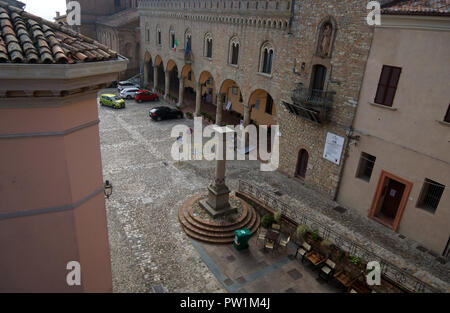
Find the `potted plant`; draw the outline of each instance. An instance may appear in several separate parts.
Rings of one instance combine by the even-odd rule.
[[[191,112],[187,112],[186,115],[186,116],[188,119],[192,119],[193,118],[193,114]]]
[[[305,237],[308,232],[308,227],[305,225],[299,225],[296,230],[296,235],[297,239],[300,239],[305,240]]]
[[[280,211],[276,212],[274,215],[274,219],[275,223],[280,224],[281,222],[282,216],[282,212]]]
[[[267,229],[268,228],[271,226],[274,220],[274,219],[273,215],[269,214],[265,214],[262,219],[261,223],[262,227]]]

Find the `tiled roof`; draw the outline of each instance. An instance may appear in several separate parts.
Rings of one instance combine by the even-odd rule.
[[[50,64],[54,63],[58,64],[103,61],[117,59],[118,57],[117,53],[96,41],[55,23],[48,21],[17,8],[9,5],[5,2],[0,0],[0,63],[41,63]]]
[[[425,15],[446,16],[450,16],[450,0],[398,0],[396,1],[392,1],[382,6],[382,13],[390,15],[390,14],[397,15]]]

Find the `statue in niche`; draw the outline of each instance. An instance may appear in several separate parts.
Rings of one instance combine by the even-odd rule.
[[[330,23],[326,23],[323,28],[319,50],[319,55],[325,57],[329,57],[330,55],[330,50],[332,38],[332,35],[333,31],[332,26]]]

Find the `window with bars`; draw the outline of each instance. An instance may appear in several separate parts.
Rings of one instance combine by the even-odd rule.
[[[445,188],[445,186],[439,183],[429,179],[425,179],[419,199],[417,206],[419,208],[427,211],[434,214],[438,206]]]
[[[368,182],[370,181],[374,167],[376,161],[376,157],[372,155],[362,152],[360,159],[359,165],[356,177],[364,180]]]
[[[387,106],[392,107],[394,98],[396,93],[399,80],[402,68],[384,65],[382,70],[375,99],[375,103]]]

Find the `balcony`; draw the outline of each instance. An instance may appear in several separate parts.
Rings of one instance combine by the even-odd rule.
[[[285,107],[289,110],[290,113],[318,124],[325,124],[329,119],[329,113],[333,103],[335,92],[319,90],[315,90],[298,85],[296,89],[294,89],[292,96],[292,104],[284,102]]]

